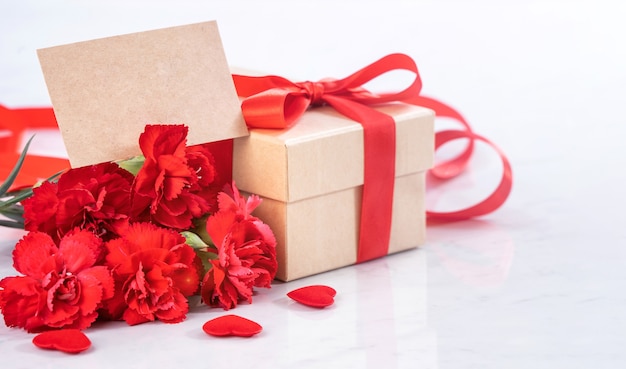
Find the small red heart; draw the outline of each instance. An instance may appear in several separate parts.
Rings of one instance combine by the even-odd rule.
[[[332,287],[321,285],[313,285],[299,288],[288,293],[287,296],[296,301],[302,304],[313,307],[322,308],[333,305],[336,292]]]
[[[208,334],[214,336],[229,336],[250,337],[261,332],[262,330],[262,326],[255,322],[245,318],[235,315],[226,315],[207,321],[203,326],[203,330]]]
[[[35,336],[32,341],[35,346],[44,349],[53,349],[68,353],[78,353],[86,350],[91,346],[91,342],[87,336],[81,331],[77,329],[62,329],[58,330],[46,331]]]

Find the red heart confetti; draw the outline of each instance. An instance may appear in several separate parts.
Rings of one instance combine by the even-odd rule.
[[[219,337],[228,336],[250,337],[261,332],[262,330],[262,326],[255,322],[245,318],[235,315],[226,315],[207,321],[203,326],[204,332],[210,335]]]
[[[302,304],[313,307],[322,308],[332,305],[334,303],[334,299],[336,292],[333,288],[323,285],[313,285],[299,288],[288,293],[287,296],[296,301]]]
[[[91,342],[87,336],[81,331],[77,329],[62,329],[58,330],[46,331],[35,336],[32,341],[34,345],[40,348],[57,350],[68,353],[76,354],[86,350],[91,346]]]

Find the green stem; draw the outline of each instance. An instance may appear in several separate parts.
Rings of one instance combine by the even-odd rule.
[[[24,224],[25,223],[21,222],[8,221],[0,219],[0,226],[7,227],[11,228],[24,229]]]

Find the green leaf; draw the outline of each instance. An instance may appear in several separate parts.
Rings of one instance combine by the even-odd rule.
[[[215,246],[211,238],[206,229],[207,220],[210,214],[205,214],[203,217],[197,218],[193,221],[194,227],[193,225],[192,231],[200,237],[203,241],[203,242],[212,247]]]
[[[24,223],[22,222],[17,222],[4,220],[0,219],[0,226],[14,228],[20,229],[24,229]]]
[[[8,200],[4,201],[0,204],[0,212],[3,212],[5,208],[9,208],[10,206],[18,204],[20,202],[25,199],[30,197],[33,193],[32,189],[28,189],[28,190],[22,192],[22,191],[18,192],[18,194],[17,194]]]
[[[46,179],[47,182],[52,182],[58,179],[66,170],[62,170],[54,174]],[[41,183],[39,183],[34,186],[34,187],[38,187]]]
[[[33,194],[33,188],[26,188],[20,190],[12,191],[5,194],[6,198],[7,197],[11,199],[0,202],[0,212],[4,211],[5,208],[16,204],[27,198],[31,197]],[[64,171],[60,171],[49,177],[46,181],[51,182],[58,178]],[[34,187],[39,187],[40,183],[34,185]]]
[[[204,277],[204,274],[209,271],[212,267],[210,260],[214,260],[218,258],[218,256],[215,252],[204,251],[196,249],[195,251],[202,263],[204,271],[202,277]]]
[[[24,222],[23,217],[23,209],[24,208],[16,206],[15,206],[7,208],[3,208],[0,210],[0,214],[1,214],[7,218],[8,218],[15,221]]]
[[[136,176],[139,171],[143,165],[145,161],[145,157],[140,155],[141,156],[136,156],[126,160],[118,161],[117,164],[122,168],[126,170]]]
[[[27,142],[17,162],[10,173],[7,179],[0,187],[0,196],[3,196],[13,184],[22,166],[26,156],[29,147],[31,142],[34,137],[33,134]]]
[[[41,182],[37,183],[33,187],[29,187],[16,190],[8,191],[14,182],[21,168],[30,144],[33,136],[27,142],[21,155],[6,181],[0,187],[0,214],[9,219],[9,220],[0,219],[0,226],[5,227],[17,228],[24,229],[24,221],[23,216],[24,210],[20,202],[32,196],[34,187],[39,186]],[[60,171],[48,178],[47,181],[52,181],[58,178],[64,171]]]
[[[195,249],[205,249],[209,247],[209,245],[204,242],[198,235],[192,232],[188,231],[179,232],[185,237],[185,238],[188,245]]]

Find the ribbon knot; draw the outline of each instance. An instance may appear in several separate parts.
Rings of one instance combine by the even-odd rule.
[[[301,86],[305,93],[309,96],[310,100],[310,106],[320,106],[324,104],[323,98],[325,91],[325,87],[324,82],[316,82],[306,81],[304,82],[297,83],[297,85]]]

